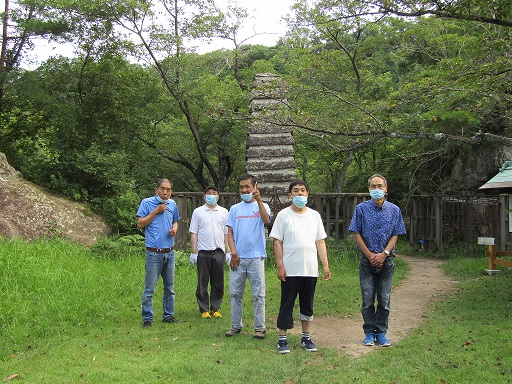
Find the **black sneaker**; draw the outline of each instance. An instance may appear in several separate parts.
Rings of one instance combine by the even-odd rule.
[[[306,339],[301,339],[301,344],[302,348],[309,352],[316,352],[317,350],[317,348],[310,338]]]
[[[179,323],[179,321],[173,316],[163,319],[163,322],[166,323]]]
[[[145,328],[151,327],[152,325],[152,321],[148,320],[144,320],[146,321],[143,321],[142,327]]]
[[[285,354],[290,353],[290,349],[286,340],[279,340],[278,343],[278,352],[281,354]]]

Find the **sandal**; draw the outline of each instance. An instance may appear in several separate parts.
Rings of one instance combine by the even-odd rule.
[[[264,339],[266,334],[266,330],[265,329],[261,329],[259,330],[255,330],[254,337],[254,338],[259,339]]]
[[[241,331],[241,329],[234,328],[230,328],[225,334],[226,337],[230,337],[236,335],[234,334],[239,334]]]

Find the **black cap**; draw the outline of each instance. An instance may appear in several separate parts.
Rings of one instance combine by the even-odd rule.
[[[218,189],[214,186],[208,186],[204,191],[205,194],[208,190],[212,189],[216,191],[218,194]]]

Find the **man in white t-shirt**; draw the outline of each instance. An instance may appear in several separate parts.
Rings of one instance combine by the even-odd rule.
[[[191,264],[197,264],[197,270],[198,280],[196,292],[196,296],[201,318],[221,318],[220,309],[224,293],[224,259],[229,260],[230,254],[225,252],[225,244],[227,244],[227,228],[226,223],[228,215],[228,210],[218,205],[219,196],[218,189],[214,186],[209,186],[205,189],[204,196],[205,204],[197,208],[193,212],[190,223],[191,243],[192,252],[190,256]],[[210,296],[208,292],[208,284],[210,284]]]
[[[317,349],[310,336],[310,325],[313,318],[313,304],[316,285],[318,278],[318,254],[323,266],[323,280],[330,280],[330,270],[328,264],[327,250],[324,240],[327,236],[319,213],[307,207],[308,188],[306,183],[301,180],[295,180],[289,185],[288,192],[293,204],[279,212],[274,223],[269,237],[273,238],[274,251],[278,269],[278,277],[281,282],[281,302],[277,322],[279,333],[278,350],[282,355],[290,352],[286,336],[287,330],[293,328],[293,310],[295,301],[298,294],[300,308],[299,319],[302,325],[301,346],[307,351],[314,353]]]

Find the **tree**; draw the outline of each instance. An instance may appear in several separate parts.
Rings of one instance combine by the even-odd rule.
[[[4,11],[2,15],[2,39],[0,57],[0,113],[3,109],[4,85],[9,74],[20,65],[25,50],[29,49],[33,47],[32,39],[35,37],[56,38],[63,36],[70,30],[70,25],[66,15],[58,11],[55,2],[50,1],[46,2],[42,2],[31,0],[22,0],[16,1],[8,0],[4,0]]]
[[[510,1],[506,0],[410,0],[357,0],[355,1],[342,1],[348,5],[356,3],[362,8],[357,17],[380,17],[390,15],[402,17],[421,17],[430,15],[441,18],[470,21],[506,27],[512,27],[512,5]],[[338,19],[352,18],[352,15],[347,13],[337,15]],[[343,3],[336,0],[334,3]]]
[[[392,169],[399,163],[414,175],[418,175],[414,183],[404,180],[402,190],[414,189],[431,192],[453,189],[471,188],[477,181],[470,185],[457,183],[447,183],[451,172],[467,153],[480,151],[499,142],[511,142],[507,137],[510,124],[510,101],[507,85],[510,81],[510,34],[509,29],[482,23],[475,29],[473,22],[444,19],[426,18],[408,22],[401,19],[364,20],[362,25],[360,18],[366,10],[353,7],[355,3],[318,1],[312,9],[297,4],[298,15],[296,21],[311,34],[315,34],[321,43],[304,47],[306,52],[294,63],[299,65],[297,82],[293,82],[291,113],[283,124],[293,124],[301,134],[311,136],[310,143],[323,149],[322,157],[331,152],[330,161],[324,161],[324,169],[346,171],[349,177],[345,185],[352,185],[351,177],[363,171],[365,175],[375,170]],[[422,177],[433,169],[442,169],[434,183],[427,184]],[[347,161],[339,161],[340,155],[344,153],[353,166],[343,168]],[[351,87],[350,75],[359,80],[360,87]],[[320,150],[310,146],[308,161]],[[334,178],[326,185],[337,185]],[[291,46],[298,46],[291,38]]]
[[[169,165],[161,165],[154,161],[140,162],[141,158],[151,158],[137,140],[138,135],[152,125],[153,116],[164,108],[161,85],[155,74],[138,65],[129,63],[121,57],[105,55],[98,61],[83,57],[71,60],[63,58],[50,59],[37,70],[23,72],[19,78],[8,86],[10,90],[6,100],[10,112],[2,129],[2,136],[7,139],[6,153],[14,166],[30,179],[72,199],[87,202],[97,208],[106,200],[140,189],[137,185],[150,185],[154,180],[150,171],[159,170],[162,176]]]
[[[369,143],[350,143],[345,133],[363,131],[379,122],[366,105],[370,101],[378,101],[389,88],[389,66],[377,52],[381,52],[383,36],[389,35],[385,27],[380,28],[372,22],[355,17],[342,23],[335,19],[336,8],[319,3],[311,9],[303,3],[295,5],[296,16],[292,23],[315,44],[303,45],[297,56],[293,55],[298,69],[289,72],[294,74],[288,80],[292,84],[291,101],[292,115],[284,124],[293,124],[296,128],[296,134],[301,133],[305,143],[309,142],[312,146],[307,145],[300,149],[299,154],[303,151],[304,165],[316,163],[310,158],[320,151],[316,148],[322,141],[326,150],[320,155],[322,159],[316,164],[331,171],[318,173],[324,177],[329,174],[329,179],[324,180],[322,188],[331,188],[335,185],[335,191],[342,191],[344,178],[355,151],[367,147]],[[299,33],[284,42],[295,47]],[[350,11],[353,15],[357,15],[359,7],[355,6]],[[312,135],[312,140],[304,139],[307,134]],[[374,81],[380,77],[382,82]],[[366,81],[372,77],[373,82]]]
[[[130,12],[124,13],[113,21],[135,36],[140,43],[139,58],[150,64],[160,77],[169,97],[169,106],[172,113],[174,124],[179,121],[187,126],[195,144],[195,153],[187,153],[178,147],[173,153],[164,148],[170,144],[143,139],[146,144],[156,150],[167,159],[186,168],[199,184],[203,188],[212,183],[223,190],[235,168],[235,158],[239,157],[240,145],[243,136],[239,136],[243,119],[237,118],[246,109],[248,93],[244,92],[247,87],[240,87],[241,80],[236,62],[231,76],[223,63],[221,67],[211,67],[205,72],[206,67],[197,67],[198,61],[203,61],[198,55],[188,52],[186,46],[197,40],[206,39],[215,31],[219,30],[223,16],[210,0],[181,1],[177,0],[160,0],[158,4],[158,8],[142,3],[130,8]],[[209,90],[206,94],[199,94],[197,89],[205,89],[203,82],[207,82]],[[238,90],[233,88],[230,76],[238,82]],[[215,147],[213,153],[209,148],[213,143]]]

